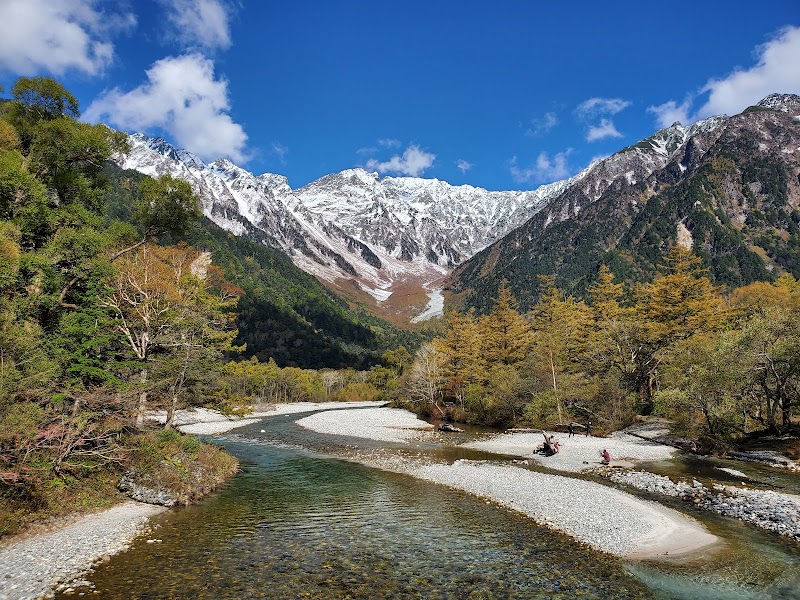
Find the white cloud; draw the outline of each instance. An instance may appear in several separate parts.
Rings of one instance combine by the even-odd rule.
[[[114,48],[110,38],[111,34],[132,28],[136,23],[135,15],[128,13],[107,13],[99,9],[99,0],[1,0],[2,16],[0,20],[0,69],[7,70],[19,75],[34,75],[44,72],[61,75],[70,70],[80,71],[95,76],[111,63],[114,55]]]
[[[132,131],[145,131],[158,127],[169,133],[176,144],[193,152],[207,160],[226,157],[238,162],[247,162],[246,148],[247,136],[240,124],[234,122],[228,112],[230,107],[226,80],[215,79],[213,62],[196,53],[177,57],[167,57],[156,62],[147,72],[148,81],[127,93],[115,88],[103,94],[92,103],[83,115],[86,120],[92,122],[104,121],[116,127]]]
[[[510,172],[514,181],[518,183],[533,182],[549,182],[564,179],[570,176],[570,169],[567,162],[569,155],[573,152],[572,148],[568,148],[567,150],[557,153],[551,157],[547,152],[541,152],[538,156],[534,164],[528,167],[520,167],[516,156],[512,157],[508,164]]]
[[[462,174],[471,169],[475,165],[463,159],[460,159],[455,162],[457,169],[461,170]]]
[[[394,148],[399,148],[401,145],[401,141],[396,139],[390,138],[382,138],[377,140],[378,145],[382,146],[382,147],[391,149]]]
[[[771,39],[754,50],[758,61],[750,68],[736,68],[729,74],[722,78],[709,80],[696,94],[692,94],[681,104],[671,100],[660,105],[648,107],[648,111],[654,114],[659,125],[666,126],[677,120],[685,125],[706,117],[722,114],[733,115],[758,102],[771,93],[800,93],[800,70],[797,57],[800,56],[800,26],[788,26],[783,28]],[[707,94],[706,100],[696,112],[692,112],[692,103]]]
[[[368,156],[374,154],[378,151],[377,148],[373,147],[362,147],[358,149],[357,148],[356,153],[363,156]]]
[[[559,121],[556,114],[552,112],[547,112],[545,115],[539,118],[534,118],[530,120],[531,126],[526,130],[525,135],[530,136],[534,136],[541,135],[548,132],[559,123]]]
[[[289,148],[279,142],[273,142],[271,147],[271,151],[278,159],[281,164],[286,164],[286,156],[289,152]]]
[[[369,170],[377,171],[380,173],[394,173],[416,177],[422,174],[426,170],[433,165],[435,159],[435,155],[421,150],[418,146],[412,145],[405,149],[402,156],[395,155],[387,161],[381,162],[375,159],[368,160],[365,166]]]
[[[800,35],[800,27],[784,27],[776,37],[756,49],[758,60],[757,64],[749,69],[736,69],[724,79],[710,79],[702,89],[700,93],[709,93],[708,101],[697,111],[700,118],[721,114],[735,114],[756,103],[771,93],[800,93]]]
[[[613,122],[609,119],[603,118],[598,125],[593,125],[589,127],[586,137],[587,142],[593,142],[608,138],[619,138],[623,136],[616,128]]]
[[[179,40],[185,44],[192,46],[196,45],[208,49],[220,48],[225,49],[231,46],[229,23],[230,8],[226,3],[219,0],[160,0],[167,10],[167,17],[172,26],[177,30]]]
[[[687,99],[679,105],[673,99],[661,105],[650,106],[645,110],[655,115],[657,124],[661,128],[666,128],[676,122],[688,125],[691,121],[689,114],[691,99]]]
[[[580,104],[576,108],[576,112],[579,117],[583,119],[591,119],[603,115],[614,115],[631,106],[632,102],[619,98],[606,98],[594,97],[588,99]]]

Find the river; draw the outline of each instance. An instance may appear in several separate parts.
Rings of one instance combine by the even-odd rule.
[[[364,466],[335,456],[347,448],[400,450],[404,446],[311,433],[293,423],[303,414],[270,418],[215,439],[242,460],[243,471],[201,504],[168,512],[154,519],[154,530],[87,576],[97,598],[133,598],[604,598],[724,599],[800,598],[800,551],[797,544],[730,519],[699,511],[689,513],[726,541],[725,547],[707,556],[672,562],[638,562],[621,560],[595,551],[518,514],[466,494],[406,476]],[[452,460],[462,453],[436,447],[415,447],[414,452],[429,453],[435,460]],[[680,459],[673,466],[661,465],[662,473],[689,469]],[[675,501],[672,507],[686,509]]]

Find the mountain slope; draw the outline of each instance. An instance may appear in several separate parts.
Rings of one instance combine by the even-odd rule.
[[[245,357],[256,356],[263,361],[273,358],[280,366],[296,366],[306,368],[329,368],[370,367],[384,351],[403,344],[412,349],[419,342],[414,334],[402,331],[367,313],[353,311],[347,304],[324,287],[314,277],[298,268],[282,253],[249,236],[238,236],[224,230],[205,217],[179,240],[212,253],[213,263],[222,268],[227,279],[243,289],[244,293],[239,303],[237,326],[240,332],[237,343],[247,343]],[[109,164],[104,172],[111,185],[107,198],[107,217],[129,220],[134,202],[132,191],[144,175],[136,171],[124,170]]]
[[[293,191],[284,177],[272,174],[255,176],[224,159],[207,164],[190,153],[176,149],[163,140],[138,135],[131,136],[132,152],[119,160],[120,165],[155,177],[167,173],[189,182],[200,198],[204,214],[223,229],[260,242],[286,253],[297,266],[326,282],[333,289],[375,308],[384,308],[384,314],[403,313],[406,322],[423,311],[425,302],[436,293],[440,281],[457,265],[526,220],[542,205],[578,180],[582,175],[525,192],[493,192],[470,186],[454,186],[442,181],[407,177],[382,179],[359,168],[329,175]]]
[[[715,117],[686,128],[676,124],[592,166],[578,185],[574,185],[549,202],[526,223],[455,269],[449,283],[465,305],[486,309],[501,280],[506,279],[526,307],[536,300],[538,275],[556,274],[559,287],[580,295],[604,262],[622,279],[644,279],[652,275],[661,255],[678,242],[691,247],[704,259],[716,282],[733,286],[771,278],[783,269],[800,277],[800,212],[800,97],[775,94],[735,117]]]

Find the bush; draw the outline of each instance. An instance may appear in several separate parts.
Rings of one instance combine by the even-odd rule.
[[[356,382],[347,385],[333,394],[334,401],[372,401],[376,399],[381,395],[381,391],[370,383]]]
[[[187,505],[210,493],[238,469],[238,461],[216,445],[202,443],[197,437],[182,434],[174,429],[138,434],[131,439],[132,452],[127,476],[135,481],[137,485],[163,492],[175,499],[177,504]]]

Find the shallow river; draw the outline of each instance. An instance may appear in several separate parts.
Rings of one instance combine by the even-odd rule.
[[[330,456],[344,447],[400,449],[397,445],[326,436],[305,431],[294,424],[299,415],[271,418],[216,440],[240,458],[244,469],[218,492],[196,506],[170,511],[154,520],[155,529],[89,576],[96,597],[111,598],[538,598],[800,598],[800,552],[795,544],[729,519],[705,513],[690,513],[727,541],[724,547],[707,556],[671,563],[628,562],[604,555],[538,525],[521,515],[444,487],[364,466]],[[460,453],[424,445],[414,450],[447,460]],[[681,462],[662,466],[662,471],[687,469]]]

